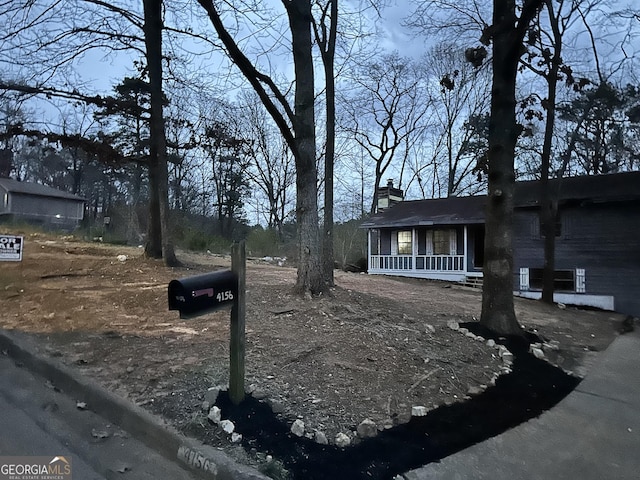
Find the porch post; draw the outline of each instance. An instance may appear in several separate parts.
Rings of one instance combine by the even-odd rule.
[[[416,228],[412,228],[412,271],[416,271],[416,263],[417,257],[416,259],[418,245],[417,238],[417,232]]]
[[[367,229],[367,257],[368,267],[367,272],[370,272],[372,267],[371,262],[371,229]]]
[[[463,242],[464,246],[463,251],[463,270],[465,273],[465,278],[468,267],[467,259],[468,245],[468,230],[467,225],[464,225],[463,230]]]

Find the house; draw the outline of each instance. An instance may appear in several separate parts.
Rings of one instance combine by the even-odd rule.
[[[591,306],[640,316],[640,172],[616,174],[566,178],[550,181],[551,190],[557,192],[558,214],[556,228],[555,301],[568,304]],[[484,250],[484,213],[487,196],[470,196],[400,202],[388,208],[383,208],[361,225],[368,231],[368,273],[383,274],[460,282],[481,281]],[[542,287],[542,269],[544,262],[544,247],[539,225],[539,181],[516,182],[514,200],[514,294],[530,298],[540,298]]]
[[[85,200],[78,196],[53,188],[35,183],[21,182],[7,178],[0,178],[0,221],[22,220],[31,223],[35,223],[58,228],[69,229],[76,228],[84,216],[84,208]]]

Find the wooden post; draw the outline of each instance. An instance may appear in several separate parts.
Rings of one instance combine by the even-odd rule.
[[[232,247],[232,259],[231,270],[236,274],[238,283],[237,297],[231,311],[230,342],[230,362],[229,395],[231,400],[234,405],[238,405],[244,400],[245,392],[245,326],[246,304],[246,256],[245,241],[238,243],[234,243]]]

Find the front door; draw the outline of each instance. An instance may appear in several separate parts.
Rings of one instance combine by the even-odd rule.
[[[484,246],[485,230],[484,225],[477,225],[469,227],[469,230],[473,239],[473,267],[476,269],[482,269],[484,261]]]

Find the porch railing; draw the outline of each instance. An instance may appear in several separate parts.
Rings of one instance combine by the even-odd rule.
[[[419,255],[415,256],[399,255],[370,255],[370,268],[374,270],[408,270],[423,271],[446,272],[460,272],[465,271],[464,260],[464,255]]]

